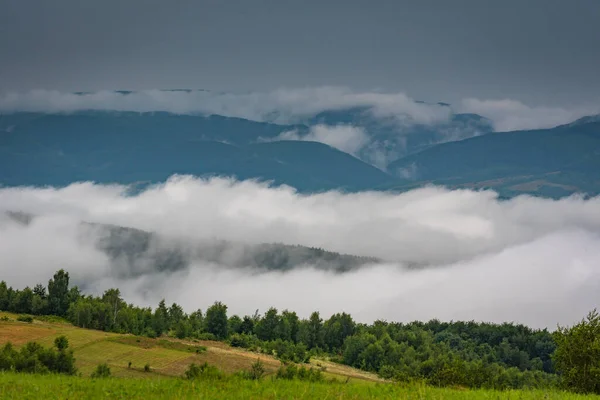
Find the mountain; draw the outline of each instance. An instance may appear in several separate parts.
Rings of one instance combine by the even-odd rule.
[[[240,179],[260,179],[293,186],[301,191],[316,191],[332,189],[361,190],[393,180],[390,175],[354,157],[321,143],[292,141],[255,143],[260,139],[277,137],[281,132],[305,127],[289,125],[279,125],[218,116],[194,116],[163,113],[103,112],[80,112],[71,114],[47,114],[21,113],[0,116],[0,175],[0,185],[66,185],[72,182],[88,180],[104,183],[162,182],[173,174],[191,174],[199,176],[234,176]]]
[[[182,115],[160,112],[81,111],[72,113],[17,113],[0,115],[0,185],[9,186],[31,185],[65,185],[77,181],[94,181],[100,183],[145,184],[161,182],[174,174],[189,174],[197,176],[231,176],[240,179],[254,179],[292,186],[301,192],[316,192],[334,189],[347,191],[374,190],[406,190],[432,183],[461,188],[492,188],[507,198],[524,193],[552,197],[560,197],[578,192],[594,195],[600,193],[600,149],[599,144],[600,120],[599,116],[586,117],[569,124],[549,129],[493,133],[489,120],[474,114],[452,114],[447,122],[430,125],[400,124],[398,120],[375,117],[373,110],[364,107],[322,112],[297,124],[284,125],[220,116]],[[319,142],[280,140],[282,133],[293,131],[301,136],[309,132],[314,124],[338,125],[345,124],[365,129],[370,141],[355,157]],[[383,169],[373,167],[383,161]]]
[[[390,172],[406,176],[410,175],[413,180],[412,185],[401,185],[395,189],[403,189],[428,183],[444,184],[453,187],[492,188],[509,197],[524,193],[553,197],[559,197],[578,192],[595,195],[600,193],[600,119],[596,117],[587,117],[573,123],[548,129],[506,132],[499,132],[454,142],[440,144],[392,163],[389,167]]]

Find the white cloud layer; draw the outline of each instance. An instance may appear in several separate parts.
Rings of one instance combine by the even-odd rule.
[[[302,196],[287,188],[273,188],[251,182],[237,182],[221,179],[199,180],[188,177],[177,177],[136,195],[126,195],[124,187],[81,183],[62,188],[0,188],[0,211],[21,211],[38,215],[28,227],[0,218],[0,276],[18,287],[46,281],[59,267],[68,269],[76,281],[98,292],[114,284],[121,288],[127,301],[155,306],[161,297],[181,303],[188,311],[206,307],[216,300],[226,301],[232,312],[245,314],[272,306],[294,309],[304,315],[319,309],[325,316],[344,310],[364,322],[380,318],[402,321],[433,318],[523,322],[536,327],[554,327],[556,323],[573,323],[598,304],[600,277],[600,198],[549,200],[522,196],[508,201],[499,201],[493,192],[453,191],[431,187],[400,194],[374,193],[341,194],[334,192]],[[126,226],[157,232],[168,237],[199,241],[215,237],[248,243],[279,242],[319,247],[338,252],[380,257],[385,263],[338,275],[303,266],[289,272],[270,272],[229,268],[214,264],[196,263],[187,270],[163,276],[154,272],[126,281],[110,274],[110,259],[96,248],[93,231],[81,229],[80,220]],[[417,263],[425,268],[411,271],[406,266]]]
[[[515,100],[508,99],[496,100],[483,100],[472,98],[462,100],[461,109],[462,112],[476,113],[488,118],[493,121],[494,126],[497,131],[508,131],[534,129],[550,128],[572,122],[584,116],[595,115],[600,113],[600,106],[588,105],[569,109],[554,107],[548,107],[540,106],[532,107]]]

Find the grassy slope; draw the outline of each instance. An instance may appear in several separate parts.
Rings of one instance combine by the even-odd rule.
[[[268,374],[274,373],[282,363],[269,356],[231,347],[224,343],[211,341],[188,341],[172,339],[152,339],[79,328],[68,323],[40,321],[36,319],[33,323],[16,322],[17,315],[0,312],[0,317],[8,316],[11,321],[0,321],[0,346],[9,341],[18,346],[30,341],[36,341],[46,346],[52,346],[56,336],[64,335],[69,339],[70,347],[74,350],[77,368],[84,376],[88,376],[98,364],[106,362],[110,366],[113,376],[122,377],[146,377],[181,376],[192,362],[201,363],[206,362],[217,367],[227,373],[250,369],[251,365],[259,358],[264,364]],[[313,363],[327,368],[326,375],[342,380],[374,382],[381,381],[376,376],[356,369],[319,360],[312,360]],[[150,364],[152,370],[150,374],[143,371],[145,364]],[[207,351],[195,352],[200,346],[204,346]],[[132,368],[127,367],[131,360]]]

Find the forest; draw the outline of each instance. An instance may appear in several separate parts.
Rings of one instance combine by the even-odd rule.
[[[358,323],[347,313],[335,314],[326,319],[316,310],[306,319],[300,318],[294,311],[271,308],[260,314],[258,310],[252,315],[229,315],[227,305],[217,301],[207,309],[186,313],[180,305],[174,303],[169,306],[163,299],[154,310],[125,303],[118,288],[106,290],[101,296],[85,295],[78,287],[70,285],[68,272],[59,269],[44,287],[40,282],[31,288],[14,289],[5,282],[0,282],[0,310],[21,314],[44,315],[61,317],[82,328],[145,336],[153,338],[168,335],[182,339],[187,338],[224,341],[233,346],[273,355],[285,363],[303,363],[314,357],[325,357],[332,361],[376,373],[382,378],[400,382],[422,382],[435,386],[456,386],[491,389],[528,389],[561,387],[580,392],[600,393],[600,316],[594,311],[584,320],[570,328],[560,327],[554,332],[532,329],[523,325],[511,323],[496,324],[471,321],[438,321],[401,323],[377,320],[371,324]]]

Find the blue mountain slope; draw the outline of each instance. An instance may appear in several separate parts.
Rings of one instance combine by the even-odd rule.
[[[200,176],[231,176],[241,179],[260,179],[293,186],[302,191],[316,191],[332,189],[360,190],[391,181],[391,176],[349,155],[321,143],[307,142],[281,142],[250,144],[261,138],[276,136],[283,131],[298,128],[216,116],[209,117],[176,115],[165,113],[142,113],[85,112],[73,114],[21,114],[0,116],[0,185],[66,185],[75,181],[92,181],[110,183],[161,182],[173,174],[190,174]]]
[[[432,182],[454,187],[493,188],[508,196],[525,193],[556,197],[576,192],[600,193],[600,120],[596,117],[589,117],[553,129],[485,134],[464,140],[432,145],[443,133],[433,131],[415,131],[405,138],[413,153],[390,164],[386,173],[352,156],[321,143],[296,141],[260,142],[290,130],[302,131],[308,129],[305,125],[279,125],[218,116],[173,115],[168,113],[94,112],[62,114],[19,113],[0,116],[0,185],[66,185],[72,182],[90,180],[107,183],[161,182],[173,174],[190,174],[200,176],[233,176],[239,179],[259,179],[292,186],[305,192],[339,189],[351,191],[368,189],[387,190],[405,190]],[[398,134],[391,127],[368,125],[378,123],[367,111],[357,110],[324,112],[308,123],[360,123],[374,130],[376,141],[385,142]],[[453,117],[458,124],[484,124],[488,121],[474,115],[460,114]]]
[[[160,112],[137,113],[133,112],[98,111],[72,113],[52,114],[30,113],[0,114],[0,134],[0,145],[12,140],[12,145],[23,144],[27,150],[31,144],[51,146],[56,142],[64,146],[69,144],[75,152],[84,146],[88,148],[107,147],[118,145],[130,145],[128,139],[136,141],[140,139],[163,142],[167,140],[211,140],[243,145],[255,142],[260,138],[272,138],[285,131],[296,129],[306,129],[306,127],[294,125],[279,125],[221,116],[183,115]]]
[[[510,195],[525,193],[539,194],[556,197],[576,192],[585,192],[589,194],[600,194],[600,121],[592,119],[550,129],[496,133],[455,142],[441,144],[416,154],[403,158],[391,164],[389,170],[395,172],[406,170],[412,171],[415,185],[431,182],[467,187],[486,187],[497,188]]]
[[[247,148],[253,155],[274,160],[282,166],[292,167],[308,175],[325,187],[338,187],[349,190],[373,188],[375,186],[391,182],[393,177],[372,166],[365,163],[350,155],[323,144],[315,142],[280,141],[278,142],[264,143],[251,145]]]

